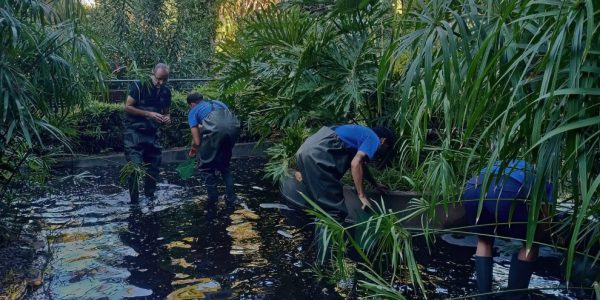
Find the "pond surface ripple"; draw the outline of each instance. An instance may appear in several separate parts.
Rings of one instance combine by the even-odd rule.
[[[280,211],[278,191],[262,179],[263,159],[247,159],[233,161],[237,192],[244,204],[228,209],[222,202],[215,208],[207,207],[201,182],[197,175],[186,181],[180,180],[175,172],[175,165],[165,165],[155,200],[141,199],[139,204],[130,204],[127,191],[117,183],[118,168],[112,167],[86,169],[91,176],[86,180],[68,181],[55,180],[34,202],[30,214],[44,223],[43,234],[49,238],[52,256],[42,287],[29,295],[28,299],[120,299],[124,298],[163,299],[339,299],[332,287],[317,282],[310,270],[315,258],[309,243],[304,237],[306,230],[286,225]],[[435,299],[464,295],[473,291],[474,281],[472,267],[473,237],[458,237],[446,234],[437,240],[433,255],[429,255],[423,243],[415,242],[415,249],[426,280],[431,283],[430,296]],[[558,270],[551,270],[533,278],[532,286],[560,285]],[[507,268],[510,257],[502,253],[495,261],[496,265],[494,276],[496,282],[506,282]],[[555,268],[559,259],[555,253],[546,249],[541,256]],[[557,292],[537,293],[538,298],[561,298],[566,296]],[[514,246],[499,241],[498,247],[499,253]],[[402,289],[411,290],[409,286],[398,286]]]

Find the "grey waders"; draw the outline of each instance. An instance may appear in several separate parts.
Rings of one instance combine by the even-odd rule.
[[[230,163],[232,155],[232,150],[239,136],[240,130],[240,121],[227,109],[214,109],[202,122],[201,142],[199,150],[199,156],[200,172],[203,178],[208,197],[208,205],[215,204],[218,199],[217,181],[219,175],[223,178],[225,185],[225,196],[229,204],[234,203],[237,199],[234,189],[233,177],[230,170]]]
[[[125,121],[124,143],[126,160],[146,168],[146,175],[144,178],[144,194],[148,197],[154,197],[157,182],[159,175],[159,167],[161,163],[162,155],[159,137],[159,129],[161,125],[154,121],[146,117],[127,113]],[[135,107],[142,110],[158,113],[163,113],[164,110],[170,108],[171,98],[170,90],[166,87],[155,88],[151,81],[144,83],[137,81],[132,84],[130,91],[130,96],[136,100]],[[132,174],[128,180],[128,185],[131,202],[137,202],[139,198],[139,191],[138,178],[137,174]]]
[[[333,215],[340,221],[344,221],[347,214],[343,193],[343,186],[340,180],[349,168],[352,160],[357,152],[348,149],[331,128],[327,127],[322,127],[318,132],[308,138],[302,145],[296,153],[296,161],[299,171],[302,175],[302,182],[306,188],[309,197],[325,210]]]

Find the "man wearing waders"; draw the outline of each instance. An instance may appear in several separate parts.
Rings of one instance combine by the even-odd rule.
[[[208,205],[216,204],[218,198],[217,181],[220,174],[225,182],[225,193],[226,203],[229,205],[236,204],[237,198],[234,189],[233,177],[230,171],[230,163],[232,155],[232,150],[239,136],[240,128],[240,122],[230,111],[226,105],[220,101],[216,100],[204,100],[202,95],[198,93],[192,93],[187,98],[187,102],[190,109],[188,118],[192,136],[192,144],[188,156],[194,158],[199,151],[199,164],[200,172],[203,178],[208,198]]]
[[[159,138],[159,126],[170,123],[169,109],[171,104],[171,90],[165,86],[169,76],[169,67],[165,64],[159,63],[154,68],[150,80],[136,81],[131,84],[129,94],[126,100],[125,109],[126,114],[124,139],[125,155],[128,162],[147,166],[147,173],[144,179],[144,194],[150,198],[154,197],[161,161],[161,148]],[[139,198],[139,188],[136,174],[129,177],[128,185],[131,202],[137,202]]]
[[[475,176],[468,181],[462,196],[463,204],[465,208],[467,221],[474,226],[469,230],[479,235],[475,257],[475,266],[478,294],[491,292],[493,273],[493,252],[494,236],[521,239],[526,239],[528,212],[527,198],[529,199],[534,178],[532,167],[523,160],[511,160],[502,171],[502,162],[497,162],[492,166],[489,187],[483,199],[482,210],[477,221],[478,206],[483,187],[483,181],[487,172],[484,168],[477,177]],[[508,278],[508,290],[527,289],[533,270],[534,264],[537,259],[539,247],[535,243],[528,252],[524,243],[522,247],[512,258]],[[552,197],[552,184],[546,184],[546,199],[550,204]],[[526,296],[522,293],[514,292],[507,295],[507,299],[522,299]],[[491,295],[478,296],[478,299],[492,299]],[[497,176],[501,173],[501,177]]]
[[[308,196],[322,208],[330,213],[340,221],[344,221],[347,214],[343,193],[343,186],[340,180],[350,167],[354,184],[363,209],[370,204],[363,187],[363,177],[379,189],[386,189],[383,185],[377,184],[371,175],[365,163],[374,159],[376,154],[385,155],[392,148],[394,141],[394,136],[391,130],[383,127],[370,128],[359,125],[342,125],[333,127],[323,127],[316,133],[308,138],[299,149],[296,154],[296,161],[299,173],[295,174],[297,179],[303,183],[308,192]]]

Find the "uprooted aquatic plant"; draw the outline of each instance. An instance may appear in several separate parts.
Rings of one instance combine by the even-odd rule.
[[[151,176],[147,174],[146,168],[147,164],[142,165],[129,161],[120,169],[119,176],[119,181],[122,185],[126,185],[131,177],[134,182],[139,182],[140,179],[146,176]]]
[[[363,278],[363,279],[358,280],[359,287],[363,289],[369,293],[370,297],[377,299],[387,299],[402,300],[406,299],[405,296],[391,285],[374,270],[367,265],[363,264],[357,271]]]
[[[316,236],[318,260],[323,264],[338,270],[337,272],[355,276],[345,271],[348,251],[354,251],[364,265],[369,267],[361,272],[373,272],[371,278],[381,278],[382,274],[389,274],[387,286],[398,280],[402,270],[406,270],[410,282],[426,297],[425,290],[412,249],[412,234],[401,226],[401,222],[408,218],[412,218],[415,214],[410,214],[406,217],[399,217],[397,212],[387,211],[383,203],[375,205],[372,210],[372,215],[363,214],[362,220],[357,220],[356,224],[345,226],[338,221],[330,214],[325,211],[309,198],[304,196],[312,208],[306,211],[316,218]]]

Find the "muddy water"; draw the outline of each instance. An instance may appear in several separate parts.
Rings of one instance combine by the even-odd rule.
[[[315,281],[311,268],[314,256],[301,229],[285,224],[280,211],[264,204],[280,202],[277,191],[261,179],[262,160],[242,160],[233,162],[238,194],[245,204],[229,209],[222,203],[216,207],[207,207],[199,178],[181,181],[173,171],[175,165],[165,166],[155,201],[143,199],[135,205],[129,203],[127,191],[117,184],[117,168],[90,168],[86,178],[53,183],[33,204],[33,216],[45,222],[43,234],[49,237],[52,256],[43,286],[30,295],[28,299],[120,299],[124,298],[161,299],[339,299],[332,287]],[[439,239],[433,255],[429,255],[423,244],[416,241],[417,252],[424,275],[431,284],[430,297],[437,298],[460,296],[472,292],[474,285],[471,259],[474,251],[472,238],[447,235]],[[532,281],[533,286],[543,287],[560,285],[559,254],[546,251],[542,255],[549,267]],[[494,276],[496,284],[506,283],[507,267],[511,257],[507,254],[497,258]],[[560,298],[564,296],[557,292],[539,292],[537,298]],[[498,250],[502,254],[515,246],[499,243]]]
[[[478,237],[471,235],[467,236],[461,235],[445,234],[437,238],[430,255],[425,243],[417,239],[415,249],[418,262],[423,266],[424,277],[433,285],[438,298],[448,298],[475,293],[476,280],[474,272],[474,255]],[[574,290],[566,291],[563,273],[564,267],[561,263],[563,258],[561,253],[549,247],[540,247],[537,266],[531,278],[529,287],[537,289],[530,294],[530,299],[592,299],[590,294],[581,294]],[[506,288],[512,255],[520,249],[522,242],[496,239],[494,246],[494,262],[492,291],[500,291]]]
[[[51,239],[52,260],[43,286],[32,295],[30,299],[118,299],[128,297],[144,297],[151,299],[232,298],[248,299],[279,298],[283,295],[290,299],[320,298],[324,287],[317,284],[310,274],[305,273],[309,267],[304,261],[310,261],[308,247],[295,228],[286,226],[277,210],[260,208],[259,204],[276,201],[278,193],[263,181],[258,171],[264,163],[245,160],[234,163],[238,194],[249,209],[245,209],[241,206],[231,209],[220,203],[217,207],[207,208],[199,179],[180,181],[174,172],[164,172],[155,201],[142,200],[136,206],[129,203],[127,192],[116,183],[116,169],[90,169],[91,178],[78,186],[56,183],[59,188],[52,190],[34,202],[34,215],[46,223],[44,234]],[[165,166],[165,170],[175,170],[174,166]]]

